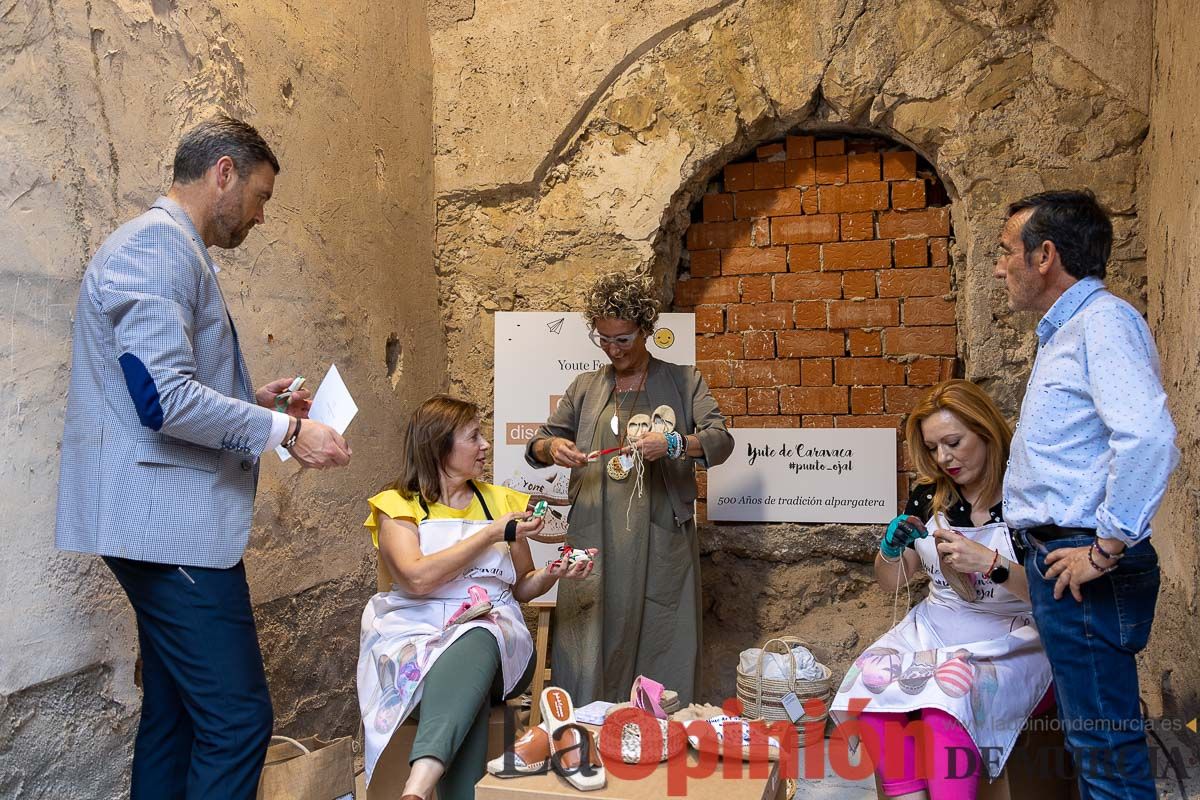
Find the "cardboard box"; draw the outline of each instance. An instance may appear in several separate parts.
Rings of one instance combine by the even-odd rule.
[[[365,800],[399,800],[410,771],[409,758],[417,726],[415,720],[409,720],[398,728],[378,761],[365,795]],[[504,706],[494,706],[491,711],[489,722],[487,759],[491,759],[502,754],[505,748],[504,719]],[[522,711],[515,706],[509,706],[516,726],[515,739],[522,732],[528,717],[528,711]],[[436,800],[436,790],[432,798]]]
[[[784,781],[780,779],[778,763],[770,763],[767,778],[749,778],[751,764],[742,763],[739,778],[725,777],[725,765],[718,760],[714,773],[705,777],[687,777],[684,794],[675,795],[693,800],[784,800]],[[550,798],[569,798],[579,800],[584,795],[556,774],[548,773],[543,775],[502,779],[488,774],[476,786],[475,800],[546,800]],[[668,763],[661,763],[646,777],[636,780],[623,780],[615,776],[611,769],[607,770],[607,784],[604,789],[586,792],[586,798],[617,800],[665,800],[671,796],[668,792]],[[698,755],[689,748],[686,752],[691,773],[697,771]],[[676,764],[675,770],[683,769]]]

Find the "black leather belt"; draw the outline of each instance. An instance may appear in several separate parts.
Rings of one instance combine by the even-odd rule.
[[[1078,536],[1096,536],[1096,529],[1077,527],[1063,527],[1055,525],[1044,525],[1035,527],[1023,529],[1023,533],[1028,534],[1043,542]]]

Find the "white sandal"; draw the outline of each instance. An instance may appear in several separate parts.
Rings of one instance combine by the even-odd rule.
[[[550,763],[552,768],[572,786],[581,791],[592,791],[606,787],[606,775],[600,753],[591,735],[586,742],[582,742],[571,699],[566,690],[551,686],[544,689],[540,699],[540,709],[550,735]],[[587,754],[588,761],[586,765],[582,763],[582,754]]]

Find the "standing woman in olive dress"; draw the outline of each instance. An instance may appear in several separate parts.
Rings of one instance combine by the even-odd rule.
[[[553,621],[552,671],[555,684],[569,691],[577,703],[627,700],[634,678],[642,674],[678,691],[681,704],[691,703],[698,689],[701,636],[700,562],[694,511],[697,493],[695,467],[721,464],[732,453],[733,439],[703,377],[694,367],[657,360],[647,348],[660,312],[651,278],[622,272],[601,276],[587,292],[585,313],[592,340],[611,362],[599,370],[578,375],[553,413],[528,444],[525,458],[535,468],[554,464],[571,469],[569,495],[572,505],[567,543],[574,548],[600,548],[597,576],[560,585]],[[628,444],[640,451],[645,466],[643,491],[638,492],[636,470],[626,468],[611,454],[589,461],[586,454]],[[674,411],[674,433],[652,430],[627,436],[631,417],[660,423],[662,405]]]

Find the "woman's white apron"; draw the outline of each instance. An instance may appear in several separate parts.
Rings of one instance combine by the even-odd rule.
[[[933,535],[914,543],[924,570],[931,577],[928,597],[913,607],[903,620],[868,648],[847,672],[830,709],[837,721],[847,720],[851,701],[867,700],[866,712],[905,712],[935,707],[952,715],[966,728],[982,755],[990,778],[998,776],[1027,718],[1051,685],[1050,667],[1035,626],[1029,604],[981,574],[974,576],[980,597],[974,604],[963,601],[944,580]],[[1001,522],[978,527],[953,529],[1016,562],[1007,525]],[[952,529],[944,519],[934,518],[925,527]]]
[[[532,639],[511,589],[517,578],[507,543],[497,543],[484,552],[457,577],[440,586],[435,596],[410,597],[393,584],[393,591],[376,594],[368,602],[362,616],[357,676],[360,710],[364,728],[364,765],[368,782],[379,757],[395,731],[421,699],[423,679],[440,655],[455,641],[472,628],[486,628],[495,638],[500,652],[505,695],[511,692],[527,667],[534,650]],[[428,555],[449,548],[488,525],[489,521],[450,519],[430,519],[419,524],[421,554]],[[494,610],[483,617],[442,630],[464,601],[469,601],[468,588],[475,584],[487,590]]]

